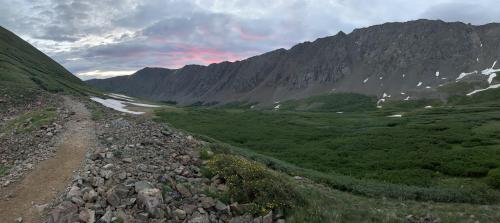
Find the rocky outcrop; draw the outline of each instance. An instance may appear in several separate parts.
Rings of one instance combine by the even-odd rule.
[[[274,101],[296,98],[304,98],[312,95],[333,92],[353,92],[382,97],[387,94],[387,100],[428,97],[441,97],[440,92],[436,90],[440,85],[455,81],[460,74],[487,69],[500,57],[500,24],[490,24],[478,26],[456,22],[450,23],[440,21],[418,20],[404,23],[389,23],[355,30],[348,34],[341,32],[337,35],[299,44],[288,50],[281,49],[233,63],[225,62],[207,66],[189,65],[180,69],[144,68],[133,75],[100,80],[89,80],[89,84],[104,90],[163,101],[175,101],[181,104],[189,104],[200,102],[209,104],[239,101],[257,102],[270,104]],[[486,81],[487,76],[477,75],[481,80]]]
[[[142,117],[126,116],[109,111],[104,113],[106,117],[96,125],[99,130],[98,135],[100,146],[89,151],[82,170],[75,177],[68,189],[59,199],[58,203],[49,214],[48,218],[49,222],[167,222],[212,223],[210,222],[254,222],[254,219],[268,219],[260,222],[276,222],[284,216],[270,213],[266,216],[256,217],[243,212],[243,205],[225,203],[216,197],[212,197],[207,192],[211,187],[220,190],[227,190],[218,176],[211,179],[202,176],[200,169],[203,164],[199,157],[199,149],[204,143],[182,133],[173,131],[166,127]]]

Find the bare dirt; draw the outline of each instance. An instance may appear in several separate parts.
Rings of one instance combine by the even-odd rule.
[[[37,206],[38,205],[50,204],[56,197],[58,193],[63,192],[70,182],[74,172],[80,168],[87,152],[89,148],[95,146],[96,141],[95,130],[95,123],[92,121],[90,112],[83,104],[68,97],[64,97],[64,103],[71,111],[75,112],[72,119],[68,122],[60,142],[56,146],[56,155],[52,158],[44,161],[37,165],[35,169],[24,177],[20,182],[12,184],[7,187],[1,189],[0,194],[1,198],[0,203],[0,222],[14,222],[17,218],[22,217],[24,222],[33,222],[40,218],[43,214]]]

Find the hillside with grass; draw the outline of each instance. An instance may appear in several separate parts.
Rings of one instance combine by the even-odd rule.
[[[27,100],[42,92],[81,94],[85,94],[93,90],[82,81],[49,57],[5,28],[0,27],[0,96],[2,100],[17,101]]]
[[[170,123],[172,126],[240,148],[244,151],[272,158],[280,162],[275,163],[271,162],[270,167],[282,170],[292,175],[296,174],[308,177],[336,189],[366,196],[379,196],[429,201],[479,203],[489,203],[497,201],[500,197],[497,173],[500,166],[500,114],[497,110],[500,106],[500,90],[493,89],[470,96],[458,97],[453,101],[446,103],[436,100],[423,100],[392,102],[377,110],[375,100],[356,95],[332,94],[301,100],[280,102],[281,106],[262,110],[237,108],[218,108],[194,107],[164,109],[157,112],[158,120]]]

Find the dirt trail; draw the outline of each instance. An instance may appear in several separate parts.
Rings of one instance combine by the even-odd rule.
[[[64,99],[65,105],[75,114],[66,125],[66,130],[61,137],[61,141],[56,146],[56,152],[55,157],[41,162],[33,171],[26,175],[22,181],[1,189],[0,194],[2,196],[0,202],[0,222],[14,222],[16,218],[22,217],[24,222],[31,222],[41,217],[34,205],[41,205],[49,203],[56,197],[57,193],[62,192],[69,183],[73,175],[73,171],[79,169],[85,157],[88,148],[94,146],[96,141],[95,134],[95,125],[87,108],[81,103],[66,97]]]

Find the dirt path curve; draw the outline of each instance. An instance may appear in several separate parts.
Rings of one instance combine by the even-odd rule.
[[[69,184],[75,170],[79,169],[81,166],[88,148],[94,146],[96,141],[95,130],[95,125],[91,118],[90,113],[82,103],[73,100],[68,97],[64,97],[64,104],[75,114],[66,125],[66,130],[61,137],[61,141],[56,146],[56,152],[55,157],[42,162],[31,172],[25,176],[23,180],[18,183],[10,185],[6,188],[1,189],[0,194],[4,195],[9,194],[9,198],[2,197],[0,201],[0,222],[14,222],[16,218],[22,217],[24,222],[31,222],[40,217],[38,212],[34,206],[49,203],[56,197],[57,193],[64,191],[66,186]]]

